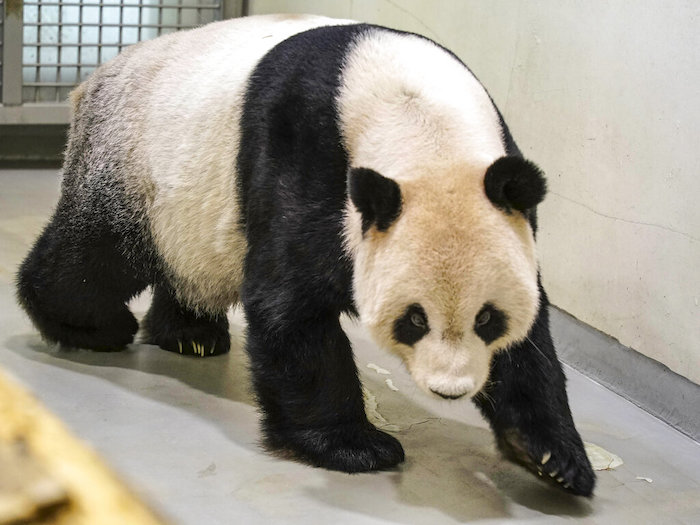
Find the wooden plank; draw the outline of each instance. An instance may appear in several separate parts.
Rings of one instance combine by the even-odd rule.
[[[104,465],[97,455],[72,436],[58,419],[41,406],[39,402],[0,372],[0,451],[0,468],[6,475],[5,480],[0,482],[0,503],[5,496],[7,504],[5,520],[0,513],[0,524],[11,522],[9,517],[23,513],[33,516],[12,519],[34,524],[47,523],[59,525],[162,525],[161,521],[134,496]]]
[[[41,517],[60,512],[61,508],[69,503],[69,498],[65,486],[47,471],[31,454],[23,442],[19,441],[11,445],[0,441],[0,510],[0,525],[22,522],[36,521]]]

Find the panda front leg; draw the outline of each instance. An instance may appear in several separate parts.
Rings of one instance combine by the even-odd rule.
[[[352,473],[392,468],[405,459],[401,444],[393,437],[375,428],[366,418],[360,383],[350,344],[340,325],[337,313],[304,316],[293,323],[274,326],[244,298],[248,323],[247,348],[250,357],[253,382],[263,416],[262,423],[266,445],[272,450],[289,455],[315,466]]]
[[[230,340],[226,312],[221,312],[217,314],[198,312],[181,304],[177,299],[174,290],[168,286],[154,285],[152,304],[142,323],[144,333],[142,339],[144,343],[157,345],[163,349],[180,354],[206,357],[223,354],[230,350]]]
[[[499,448],[508,459],[522,465],[544,479],[555,484],[576,495],[591,496],[595,483],[595,476],[585,452],[582,441],[572,419],[565,387],[565,377],[556,355],[549,328],[547,296],[540,284],[541,302],[537,318],[526,340],[510,349],[496,354],[492,363],[490,381],[483,391],[473,399],[490,423]]]

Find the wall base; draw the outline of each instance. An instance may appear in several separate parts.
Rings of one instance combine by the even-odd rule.
[[[700,443],[700,386],[677,374],[662,364],[639,353],[555,307],[551,307],[551,329],[559,357],[562,361],[630,401]]]

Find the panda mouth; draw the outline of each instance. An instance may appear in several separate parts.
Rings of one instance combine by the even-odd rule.
[[[467,393],[457,394],[445,394],[433,389],[430,389],[433,393],[445,399],[453,400],[458,399],[463,397]]]

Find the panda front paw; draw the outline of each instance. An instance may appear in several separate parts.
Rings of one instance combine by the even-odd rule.
[[[350,473],[355,473],[391,469],[404,461],[404,452],[401,444],[396,438],[369,425],[365,426],[352,426],[348,425],[324,429],[306,429],[289,432],[276,432],[268,429],[266,442],[269,448],[315,466]]]
[[[506,458],[523,466],[545,481],[559,487],[572,494],[588,497],[592,496],[596,478],[581,441],[577,434],[573,436],[549,436],[544,432],[534,432],[526,436],[518,430],[511,428],[499,435],[497,439],[499,449],[503,452]]]

